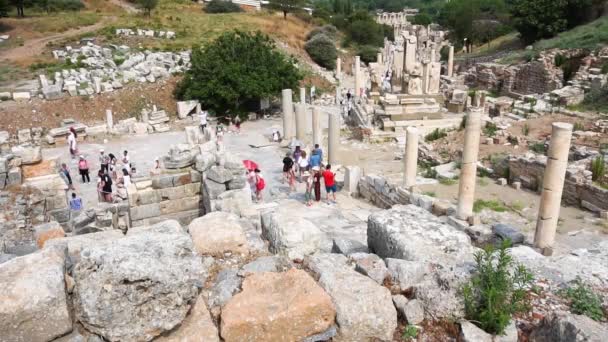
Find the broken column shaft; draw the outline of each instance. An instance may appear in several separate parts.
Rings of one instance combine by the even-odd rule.
[[[302,103],[300,103],[296,105],[296,138],[303,143],[306,137],[307,130],[306,128],[307,124],[306,111],[306,105]]]
[[[282,92],[282,100],[283,122],[283,135],[284,139],[288,139],[289,140],[295,136],[295,124],[292,97],[292,89],[283,89]]]
[[[477,161],[481,129],[481,112],[477,107],[468,113],[466,118],[465,137],[459,182],[458,206],[457,211],[457,218],[463,220],[468,220],[473,214],[473,209],[475,190],[476,179]]]
[[[418,155],[418,131],[416,127],[411,126],[406,128],[406,142],[404,160],[404,186],[408,189],[416,184],[417,163]]]
[[[313,145],[318,143],[320,147],[322,143],[322,136],[321,115],[321,110],[315,107],[313,109],[312,116],[313,138]]]
[[[337,163],[338,155],[339,151],[340,137],[340,115],[332,113],[328,113],[329,126],[328,133],[328,160],[331,165]]]

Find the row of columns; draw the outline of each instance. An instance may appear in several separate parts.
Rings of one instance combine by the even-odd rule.
[[[555,238],[560,209],[562,195],[568,161],[568,157],[573,128],[572,124],[556,122],[552,124],[552,131],[550,145],[547,155],[547,163],[544,174],[541,196],[534,241],[534,245],[545,253],[550,254]],[[466,119],[465,136],[459,182],[458,202],[456,216],[459,220],[467,220],[473,216],[473,208],[475,196],[475,189],[479,146],[482,124],[481,118],[482,114],[481,108],[473,108],[468,114]],[[408,189],[416,185],[416,177],[418,154],[418,142],[419,136],[417,128],[409,126],[406,130],[406,144],[404,156],[404,186]]]
[[[304,141],[309,133],[307,113],[307,105],[303,102],[295,104],[295,114],[291,89],[283,89],[282,94],[283,128],[283,138],[289,141],[295,138],[300,141]],[[328,117],[328,160],[331,165],[337,163],[337,157],[339,153],[340,135],[340,118],[339,114],[327,113]],[[322,134],[321,113],[320,109],[313,107],[312,112],[312,143],[322,145]],[[304,93],[300,89],[300,97]]]

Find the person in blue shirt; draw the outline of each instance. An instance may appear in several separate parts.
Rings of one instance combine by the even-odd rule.
[[[315,147],[313,151],[314,152],[316,151],[319,156],[321,162],[322,164],[323,158],[323,152],[319,145],[320,144],[315,144]]]
[[[311,168],[316,167],[320,167],[321,165],[321,157],[316,149],[312,151],[312,155],[310,156],[309,165]]]
[[[77,196],[75,193],[72,193],[71,197],[72,197],[70,201],[69,200],[69,204],[71,211],[78,212],[83,209],[82,199],[78,197]]]

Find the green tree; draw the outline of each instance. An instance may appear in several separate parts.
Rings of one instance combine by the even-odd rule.
[[[428,25],[432,23],[432,19],[431,18],[428,14],[423,13],[419,13],[421,14],[417,14],[412,20],[412,23],[418,25],[424,25],[424,26]]]
[[[295,61],[286,57],[276,50],[273,41],[267,36],[259,32],[253,33],[238,31],[232,31],[223,34],[213,42],[202,48],[194,47],[192,51],[191,62],[191,68],[186,73],[184,78],[178,85],[175,92],[177,98],[186,100],[195,99],[199,100],[204,108],[207,108],[217,115],[246,113],[246,103],[275,95],[283,89],[290,88],[295,88],[302,77],[294,65]]]
[[[511,11],[513,18],[515,27],[519,32],[524,42],[531,43],[539,39],[551,37],[564,30],[568,27],[568,21],[566,12],[568,5],[568,0],[513,0]]]
[[[139,5],[144,11],[147,16],[150,16],[152,10],[155,9],[158,4],[158,0],[138,0],[139,4]]]
[[[10,9],[10,5],[8,0],[0,0],[0,17],[7,17]]]
[[[334,69],[337,56],[337,50],[334,43],[332,39],[325,34],[321,33],[315,35],[309,40],[305,44],[305,49],[311,58],[318,64],[323,67],[330,69]]]
[[[204,12],[212,14],[220,13],[242,12],[241,7],[234,3],[228,1],[220,0],[213,0],[206,4],[204,8]]]
[[[292,13],[300,10],[304,5],[304,0],[270,0],[268,4],[269,8],[283,12],[284,18],[285,20],[288,13]]]

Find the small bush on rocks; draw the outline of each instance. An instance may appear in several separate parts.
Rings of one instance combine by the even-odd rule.
[[[585,315],[594,320],[599,321],[604,320],[604,314],[602,308],[600,297],[590,289],[587,285],[583,283],[581,279],[577,278],[572,286],[565,289],[561,292],[561,296],[571,301],[570,305],[572,313]]]
[[[464,298],[466,318],[487,332],[494,334],[502,334],[509,324],[513,314],[529,311],[530,307],[526,297],[527,289],[533,282],[533,275],[522,265],[517,265],[507,251],[511,244],[509,240],[505,240],[497,250],[491,245],[475,255],[476,267],[476,272],[468,283],[461,289]]]
[[[323,34],[332,39],[336,39],[338,31],[336,27],[332,25],[324,25],[324,26],[313,28],[308,34],[306,38],[306,40],[310,40],[317,35],[322,34]]]
[[[337,56],[337,50],[332,39],[323,34],[317,34],[310,40],[304,45],[305,49],[311,58],[318,64],[323,67],[334,70]]]
[[[211,0],[204,8],[204,12],[213,14],[218,13],[225,13],[242,12],[242,9],[238,5],[228,1],[218,0]]]
[[[443,129],[436,128],[435,130],[425,136],[425,141],[427,142],[431,142],[442,138],[447,136],[447,132]]]

